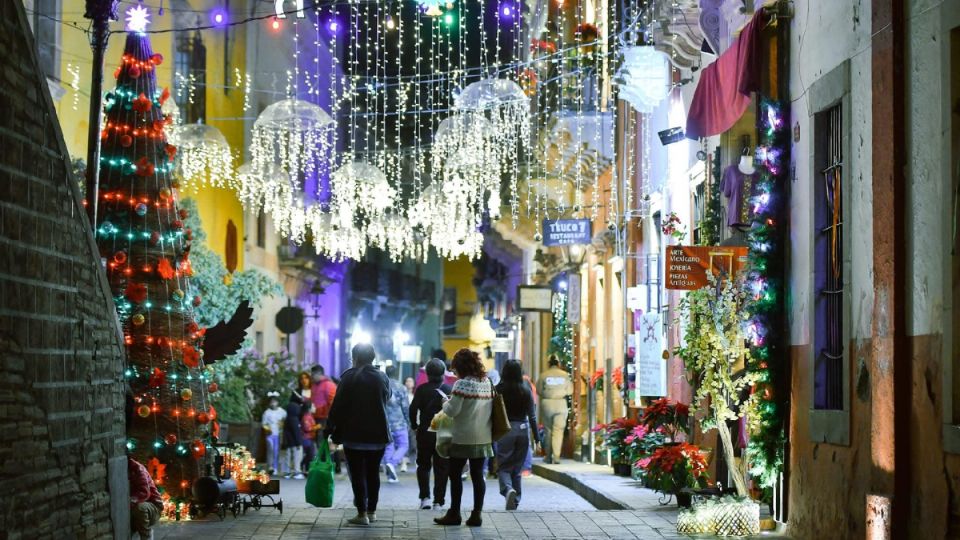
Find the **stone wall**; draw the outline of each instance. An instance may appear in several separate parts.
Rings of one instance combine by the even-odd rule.
[[[76,181],[70,173],[68,156],[46,83],[40,72],[21,0],[0,1],[0,242],[0,503],[0,535],[9,538],[93,538],[124,537],[128,528],[124,418],[123,353],[122,338]]]

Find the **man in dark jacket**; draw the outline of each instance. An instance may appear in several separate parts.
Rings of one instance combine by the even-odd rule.
[[[410,426],[416,431],[417,455],[417,476],[420,493],[420,509],[430,509],[430,472],[432,467],[434,475],[433,509],[440,509],[444,506],[448,474],[448,461],[436,453],[436,433],[428,431],[433,417],[441,410],[446,395],[451,394],[452,388],[443,382],[446,369],[445,363],[439,359],[431,359],[424,368],[429,380],[417,388],[409,409]]]
[[[387,444],[392,441],[387,421],[386,405],[391,395],[389,380],[385,374],[372,365],[376,355],[373,347],[368,344],[357,344],[352,349],[353,367],[343,373],[324,430],[324,437],[332,437],[334,443],[342,444],[345,451],[354,497],[354,503],[358,511],[357,516],[348,520],[351,524],[366,525],[376,520],[376,510],[380,486],[379,467]]]

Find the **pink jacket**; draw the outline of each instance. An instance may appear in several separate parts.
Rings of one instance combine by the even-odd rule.
[[[428,382],[428,378],[425,372],[425,368],[421,367],[418,372],[415,381],[415,387],[418,387],[424,383]],[[452,372],[446,370],[443,383],[448,385],[452,387],[458,379]]]

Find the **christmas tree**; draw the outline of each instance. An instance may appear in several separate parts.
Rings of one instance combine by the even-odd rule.
[[[177,208],[177,182],[170,177],[176,149],[167,143],[165,129],[172,119],[162,111],[170,93],[157,88],[156,68],[164,61],[161,55],[153,53],[148,36],[136,31],[143,29],[147,14],[138,5],[127,12],[128,32],[122,62],[115,72],[117,87],[103,98],[106,121],[102,134],[102,151],[96,236],[101,255],[107,261],[106,268],[126,342],[128,366],[126,373],[135,404],[132,422],[128,426],[128,446],[134,458],[145,464],[169,502],[164,515],[178,518],[186,508],[194,479],[209,474],[208,448],[216,412],[208,406],[208,393],[216,391],[204,369],[202,347],[204,332],[195,322],[193,311],[203,300],[189,293],[191,230],[184,226],[186,211]]]

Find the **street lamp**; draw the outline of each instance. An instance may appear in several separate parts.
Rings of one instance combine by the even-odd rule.
[[[322,316],[318,313],[321,306],[321,299],[325,292],[325,287],[319,279],[314,281],[308,294],[310,298],[313,309],[313,315],[305,315],[306,318],[314,319],[318,319]]]

